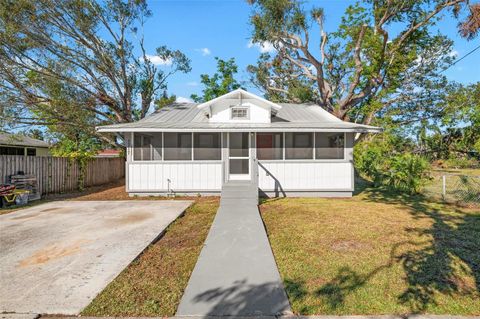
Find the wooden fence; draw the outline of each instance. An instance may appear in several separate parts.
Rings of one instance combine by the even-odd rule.
[[[78,189],[78,184],[80,173],[79,165],[76,161],[72,161],[67,158],[12,155],[0,155],[0,183],[8,183],[10,175],[17,174],[20,170],[27,174],[34,174],[37,178],[39,191],[42,195],[52,193],[59,193],[71,191]],[[85,187],[105,184],[111,182],[119,180],[125,176],[125,158],[96,158],[89,161],[85,170],[84,185]]]

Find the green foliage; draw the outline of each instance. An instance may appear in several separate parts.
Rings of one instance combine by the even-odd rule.
[[[214,58],[217,62],[217,72],[210,76],[207,74],[201,74],[201,82],[204,86],[201,97],[195,94],[192,94],[191,97],[195,102],[202,102],[210,100],[230,92],[241,87],[241,85],[235,78],[235,76],[238,72],[238,68],[235,62],[234,58],[227,60],[223,60],[217,57]]]
[[[64,130],[60,125],[72,125],[90,137],[94,137],[110,144],[117,144],[115,137],[98,133],[93,128],[98,125],[128,122],[142,118],[149,112],[158,93],[167,88],[167,80],[173,74],[179,72],[185,73],[191,70],[189,59],[180,51],[160,46],[155,51],[155,58],[168,62],[162,66],[152,63],[152,57],[145,50],[143,36],[141,32],[143,24],[151,14],[145,0],[115,0],[97,1],[75,0],[40,0],[36,1],[22,0],[0,0],[0,125],[14,127],[25,125],[46,126],[51,134],[63,134]]]
[[[365,176],[372,180],[372,181],[376,187],[380,186],[382,182],[383,177],[384,159],[384,152],[381,147],[373,145],[366,148],[359,152],[360,146],[355,147],[355,165],[358,171]]]
[[[258,59],[256,65],[250,65],[246,67],[250,75],[250,80],[256,87],[265,92],[265,98],[271,101],[280,103],[285,102],[303,103],[314,102],[318,99],[314,86],[314,81],[304,76],[291,77],[290,74],[299,74],[298,68],[282,59],[278,57],[273,57],[268,53],[262,53]],[[275,78],[275,84],[272,86],[272,78]]]
[[[476,159],[472,158],[462,157],[452,157],[448,159],[444,161],[443,161],[441,166],[445,168],[463,169],[466,168],[480,168],[480,161]]]
[[[166,106],[167,106],[175,102],[176,100],[176,95],[174,95],[168,96],[168,95],[166,91],[164,91],[161,97],[155,100],[154,102],[155,110],[159,110]]]
[[[464,85],[456,84],[448,88],[445,100],[440,103],[438,108],[439,120],[435,121],[431,120],[426,120],[422,121],[417,129],[418,133],[418,139],[421,152],[432,160],[439,160],[462,161],[466,163],[472,158],[480,159],[480,82],[469,85]]]
[[[451,54],[453,42],[437,31],[436,24],[444,13],[451,11],[457,15],[459,10],[466,7],[464,1],[421,0],[417,1],[359,1],[347,8],[337,29],[331,32],[324,28],[324,18],[326,14],[323,9],[304,5],[303,1],[289,0],[251,0],[252,10],[250,21],[252,27],[252,42],[257,43],[270,42],[275,48],[277,53],[270,57],[262,56],[255,65],[248,68],[254,83],[270,95],[283,102],[312,100],[342,120],[348,120],[363,124],[396,125],[411,126],[425,119],[434,119],[441,115],[440,107],[445,98],[446,89],[449,85],[442,70],[455,59]],[[313,92],[308,96],[297,93],[298,88],[304,88]],[[319,38],[320,45],[312,41]]]
[[[427,182],[429,175],[429,164],[427,160],[417,155],[409,153],[395,155],[385,162],[387,170],[383,177],[385,185],[394,189],[412,194],[420,192],[421,188]]]
[[[66,137],[66,135],[60,135],[60,139],[51,150],[53,156],[67,157],[70,162],[77,161],[79,169],[79,174],[77,182],[77,187],[81,192],[84,188],[85,174],[88,162],[94,157],[99,149],[99,145],[97,141],[89,136],[81,136],[86,134],[80,133],[73,137]]]
[[[355,162],[355,166],[359,173],[373,182],[376,187],[382,186],[382,185],[395,190],[412,194],[418,193],[428,180],[429,176],[430,166],[427,160],[421,156],[415,155],[405,150],[405,145],[399,144],[399,138],[388,135],[385,139],[375,138],[369,141],[365,141],[356,145],[354,152]]]

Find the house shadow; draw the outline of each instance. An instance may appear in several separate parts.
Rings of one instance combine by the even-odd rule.
[[[290,311],[290,306],[282,284],[278,282],[268,282],[260,284],[249,284],[246,279],[236,281],[226,287],[220,287],[208,290],[194,297],[193,303],[198,304],[203,304],[201,307],[208,310],[206,316],[270,316],[282,314]]]
[[[265,170],[266,175],[274,180],[274,197],[278,198],[281,194],[282,197],[286,197],[286,193],[283,188],[279,180],[263,165],[258,161],[257,161],[259,168],[261,168],[264,172]],[[260,189],[259,192],[260,197],[264,197],[268,199],[269,195]]]
[[[432,225],[426,228],[418,227],[411,227],[404,230],[416,239],[399,242],[391,248],[389,261],[367,273],[359,273],[348,267],[341,268],[334,278],[315,291],[316,295],[324,299],[332,311],[342,305],[349,294],[364,286],[378,273],[397,264],[401,265],[405,273],[407,288],[399,293],[398,302],[403,305],[407,306],[411,313],[423,313],[428,310],[429,306],[436,304],[436,298],[438,293],[450,295],[470,295],[478,298],[480,291],[480,214],[468,214],[453,206],[448,207],[449,213],[442,212],[441,206],[431,205],[426,198],[420,195],[409,195],[378,189],[363,189],[362,192],[369,192],[365,200],[380,203],[400,204],[408,207],[409,213],[415,219],[427,219]],[[465,279],[467,277],[473,278],[473,282]]]

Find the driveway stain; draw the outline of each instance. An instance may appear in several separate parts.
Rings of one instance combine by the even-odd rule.
[[[106,219],[109,226],[118,226],[131,224],[138,223],[142,222],[153,217],[153,214],[149,212],[137,212],[119,217]]]
[[[41,210],[41,212],[50,212],[55,211],[61,209],[60,207],[52,207],[54,208],[49,208]]]
[[[12,217],[11,220],[21,220],[33,218],[38,216],[42,213],[39,212],[38,213],[34,213],[18,216]]]
[[[36,265],[44,264],[54,260],[57,260],[61,258],[75,254],[81,251],[83,245],[84,245],[92,241],[91,240],[79,239],[70,245],[62,247],[55,244],[39,250],[29,257],[20,261],[17,266],[21,268]]]
[[[33,213],[12,217],[11,220],[23,220],[30,219],[44,214],[42,213],[51,213],[60,214],[69,213],[73,211],[73,209],[64,207],[52,207],[54,208],[49,208]]]

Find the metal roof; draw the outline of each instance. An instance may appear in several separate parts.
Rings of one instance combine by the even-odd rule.
[[[340,120],[317,105],[303,104],[277,103],[281,106],[276,115],[272,117],[271,123],[231,123],[227,122],[223,123],[213,123],[209,121],[204,111],[198,108],[196,103],[175,103],[154,113],[139,121],[135,122],[102,126],[96,128],[101,132],[168,131],[271,131],[333,131],[356,132],[380,132],[381,128],[377,127],[346,122]]]
[[[36,139],[21,135],[14,134],[0,133],[0,145],[17,146],[35,147],[46,148],[50,147],[50,145],[46,142]]]

